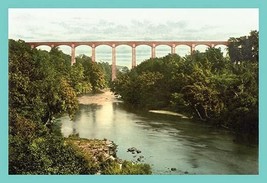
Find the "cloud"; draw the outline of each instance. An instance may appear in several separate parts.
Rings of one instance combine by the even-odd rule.
[[[75,40],[79,41],[94,40],[208,40],[228,39],[233,30],[241,31],[237,27],[245,27],[250,23],[239,21],[234,24],[229,19],[229,9],[209,10],[205,10],[200,9],[194,10],[190,9],[185,11],[182,9],[136,9],[91,9],[89,10],[85,9],[79,10],[75,9],[45,10],[31,9],[21,10],[14,9],[9,13],[11,14],[10,23],[11,24],[10,35],[17,37],[23,35],[21,38],[33,38],[34,40],[53,41],[59,40],[66,41],[70,41]],[[235,17],[230,10],[233,21],[244,12],[238,13],[239,9],[235,11]],[[20,27],[18,34],[14,31],[16,27]],[[214,20],[209,18],[212,12]],[[242,29],[248,32],[254,28],[249,29]],[[249,21],[257,21],[255,17]],[[206,20],[200,22],[201,18]],[[143,13],[148,12],[147,15]],[[142,17],[143,14],[147,16]]]

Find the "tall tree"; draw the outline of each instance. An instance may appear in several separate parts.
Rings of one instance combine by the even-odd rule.
[[[236,62],[249,61],[258,62],[259,56],[258,58],[259,44],[259,32],[255,30],[250,32],[250,35],[246,36],[242,36],[238,38],[232,38],[234,37],[229,38],[228,43],[229,41],[228,49],[229,55],[231,59],[232,62]]]

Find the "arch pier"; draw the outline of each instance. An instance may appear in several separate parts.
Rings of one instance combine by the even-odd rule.
[[[205,45],[209,47],[214,47],[218,45],[223,45],[228,46],[228,42],[226,41],[87,41],[83,42],[25,42],[32,46],[31,47],[31,48],[35,48],[39,46],[48,46],[52,48],[64,45],[72,47],[71,48],[71,65],[72,65],[76,62],[75,59],[75,49],[77,46],[86,45],[91,47],[92,49],[92,53],[91,58],[94,63],[96,60],[96,47],[102,45],[107,45],[111,47],[112,49],[112,80],[116,80],[116,47],[122,45],[126,45],[131,47],[132,49],[132,68],[136,67],[136,47],[140,46],[141,45],[146,45],[151,47],[151,58],[155,58],[156,56],[156,47],[160,45],[166,45],[170,47],[170,52],[171,54],[175,54],[175,50],[176,46],[183,45],[189,46],[190,48],[191,54],[195,51],[195,47],[199,45]]]

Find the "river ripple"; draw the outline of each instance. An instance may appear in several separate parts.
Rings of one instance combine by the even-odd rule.
[[[85,96],[79,99],[80,103],[80,109],[75,118],[74,122],[69,119],[67,115],[60,118],[61,126],[61,130],[64,136],[67,136],[74,133],[79,133],[79,137],[93,139],[93,138],[102,139],[106,138],[115,142],[118,146],[118,157],[129,160],[136,161],[138,157],[143,156],[142,161],[151,165],[153,174],[249,174],[258,174],[258,147],[233,143],[233,136],[228,132],[216,129],[210,126],[201,123],[186,119],[182,119],[176,116],[168,116],[160,114],[143,113],[133,112],[126,109],[123,104],[111,98],[111,93],[98,95],[99,96]],[[126,151],[130,147],[135,147],[143,152],[139,154],[132,154]],[[91,97],[95,97],[94,101]]]

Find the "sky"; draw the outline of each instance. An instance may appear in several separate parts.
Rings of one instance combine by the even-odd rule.
[[[221,8],[213,9],[178,9],[180,8],[148,9],[106,9],[102,8],[94,9],[90,8],[84,9],[18,9],[11,8],[9,11],[9,39],[29,41],[74,41],[129,40],[161,40],[184,41],[190,41],[213,40],[226,41],[231,37],[238,37],[248,35],[251,30],[259,30],[259,14],[258,9],[254,8],[244,9],[225,9]],[[131,48],[128,46],[118,46],[116,50],[117,64],[130,67],[131,63]],[[96,48],[96,60],[111,63],[111,47],[107,46],[100,46]],[[137,58],[137,64],[151,56],[151,48],[147,46],[140,46],[136,48]],[[160,57],[170,53],[170,47],[166,46],[160,46],[156,48],[156,56]],[[76,55],[85,54],[91,57],[91,48],[87,46],[80,46],[76,48]],[[182,56],[189,53],[189,47],[183,46],[177,46],[175,52]],[[70,54],[70,47],[64,46],[59,47],[65,54]],[[207,48],[199,45],[196,49],[203,51]],[[51,48],[44,46],[40,46],[39,49],[49,50]],[[226,47],[220,47],[224,51]]]

